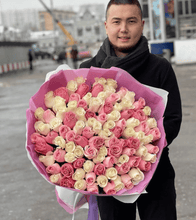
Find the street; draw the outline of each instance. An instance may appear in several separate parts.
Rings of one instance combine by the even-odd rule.
[[[57,68],[58,64],[51,60],[37,60],[31,73],[29,70],[6,73],[0,76],[0,127],[1,131],[0,136],[1,144],[0,165],[1,169],[0,192],[0,206],[1,220],[54,220],[58,219],[67,220],[71,220],[72,216],[65,211],[58,203],[55,195],[54,186],[45,181],[33,166],[27,157],[25,146],[26,136],[26,112],[30,97],[36,93],[44,81],[46,73]],[[196,201],[195,197],[196,183],[196,174],[195,170],[196,164],[196,113],[196,65],[190,65],[179,66],[173,65],[178,81],[181,94],[183,110],[183,121],[180,133],[176,140],[170,145],[170,158],[176,172],[177,206],[178,220],[196,220]],[[83,209],[75,213],[75,220],[87,220],[88,211]],[[69,60],[68,64],[72,68],[72,64]]]

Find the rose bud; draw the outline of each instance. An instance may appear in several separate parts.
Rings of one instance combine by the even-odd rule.
[[[87,186],[86,181],[84,180],[77,180],[74,185],[74,188],[80,190],[85,190]]]
[[[56,174],[60,173],[61,169],[60,165],[57,163],[55,163],[51,165],[46,168],[47,173],[52,174]]]
[[[70,127],[69,127],[66,125],[61,125],[59,128],[59,132],[60,136],[62,136],[65,140],[66,138],[66,136],[67,132],[71,130]]]
[[[68,178],[65,176],[61,179],[60,183],[60,187],[61,186],[68,188],[74,188],[74,185],[76,181],[75,182],[72,178]]]
[[[55,99],[53,91],[49,91],[49,92],[45,94],[44,101],[45,104],[47,108],[53,108],[53,107],[55,103],[55,101],[54,97]]]
[[[39,161],[43,163],[46,167],[53,165],[55,162],[55,160],[53,156],[53,152],[49,152],[45,155],[47,156],[40,155],[39,157]]]
[[[159,147],[151,144],[149,144],[145,145],[146,149],[147,147],[148,153],[153,154],[157,154],[159,151]]]
[[[74,172],[74,170],[73,165],[69,163],[66,163],[62,165],[61,169],[61,173],[64,177],[69,178],[71,178]]]
[[[155,141],[161,138],[161,134],[158,128],[154,128],[150,130],[147,134],[148,135],[152,134],[153,136],[153,141]]]
[[[89,172],[91,173],[87,173],[85,177],[87,184],[88,185],[93,185],[95,183],[96,179],[96,174],[93,172]]]
[[[116,193],[115,187],[115,183],[113,182],[110,183],[109,181],[108,184],[103,188],[104,192],[108,195],[115,195]]]
[[[52,118],[56,118],[55,117],[54,111],[53,113],[50,109],[46,109],[48,110],[44,111],[43,116],[44,121],[47,123],[49,123]]]
[[[43,117],[44,113],[44,109],[41,107],[40,107],[36,109],[34,115],[37,120],[45,122]]]
[[[90,160],[86,160],[84,164],[83,163],[83,167],[86,173],[89,173],[93,171],[94,169],[95,164]]]
[[[121,175],[121,180],[124,184],[126,189],[132,189],[134,186],[131,180],[131,177],[127,174],[123,174],[125,175]]]
[[[87,191],[94,193],[96,193],[97,195],[98,191],[98,187],[96,183],[95,183],[91,185],[89,184],[87,184]]]
[[[58,174],[54,174],[50,176],[50,181],[55,184],[60,185],[62,178],[62,176],[59,172]]]
[[[63,122],[65,126],[66,125],[72,129],[75,125],[77,121],[76,114],[72,112],[66,112],[65,115]]]
[[[64,159],[65,155],[65,152],[66,154],[65,150],[61,149],[59,149],[57,148],[54,152],[53,157],[54,155],[54,158],[56,161],[62,163],[60,162],[65,162],[65,157]]]
[[[69,99],[68,91],[66,87],[61,87],[57,89],[54,91],[54,96],[59,96],[63,98],[63,100],[64,98],[66,103],[67,103]]]
[[[138,167],[141,171],[149,171],[151,168],[151,163],[147,161],[141,160]]]
[[[102,84],[98,83],[95,85],[94,85],[91,92],[93,97],[97,97],[97,96],[99,93],[100,92],[104,90],[104,88]]]
[[[82,99],[86,94],[87,94],[89,90],[89,86],[85,83],[81,83],[83,84],[79,85],[77,90],[76,93],[78,93]]]
[[[46,142],[50,144],[53,144],[53,140],[58,136],[58,133],[54,131],[50,131],[52,132],[49,132],[47,136],[45,138]]]
[[[47,152],[53,151],[53,147],[46,143],[46,142],[40,141],[42,142],[36,142],[35,147],[35,151],[38,153],[45,155],[47,154]]]

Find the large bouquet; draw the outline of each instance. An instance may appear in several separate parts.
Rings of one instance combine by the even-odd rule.
[[[43,84],[39,90],[30,100],[30,105],[27,111],[27,150],[31,159],[38,170],[50,183],[76,191],[85,194],[92,194],[100,196],[113,195],[121,196],[136,193],[140,194],[146,187],[153,175],[158,163],[163,148],[166,144],[163,123],[164,104],[162,97],[158,95],[150,89],[138,82],[125,71],[121,69],[112,67],[111,69],[104,69],[96,68],[72,70],[62,70],[51,76],[49,80]]]

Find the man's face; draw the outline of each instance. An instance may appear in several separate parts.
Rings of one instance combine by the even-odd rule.
[[[106,33],[107,33],[109,40],[113,46],[115,50],[117,56],[123,55],[124,51],[125,51],[135,46],[141,37],[143,31],[144,23],[144,22],[141,18],[141,12],[137,5],[132,5],[126,4],[122,4],[120,5],[111,5],[108,11],[107,15],[107,19],[105,22]]]

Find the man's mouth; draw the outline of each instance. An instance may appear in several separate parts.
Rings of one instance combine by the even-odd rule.
[[[126,41],[130,39],[130,37],[117,37],[122,41]]]

